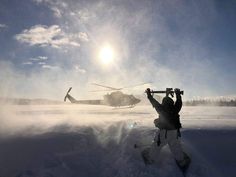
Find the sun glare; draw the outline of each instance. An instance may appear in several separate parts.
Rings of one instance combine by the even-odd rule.
[[[110,63],[114,60],[114,52],[112,48],[108,45],[100,49],[99,56],[100,59],[102,63],[106,65]]]

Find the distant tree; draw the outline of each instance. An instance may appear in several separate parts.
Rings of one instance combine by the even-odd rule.
[[[223,97],[223,98],[217,100],[215,99],[195,99],[189,100],[184,102],[184,105],[189,106],[236,106],[236,99],[227,99]]]

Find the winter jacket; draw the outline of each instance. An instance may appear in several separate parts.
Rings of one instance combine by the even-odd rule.
[[[169,107],[167,107],[161,104],[155,99],[154,99],[152,95],[151,94],[148,98],[153,107],[154,107],[159,115],[159,119],[157,120],[156,121],[155,125],[160,129],[172,130],[181,128],[183,126],[181,126],[179,113],[182,107],[182,102],[181,95],[176,95],[177,98],[175,103]]]

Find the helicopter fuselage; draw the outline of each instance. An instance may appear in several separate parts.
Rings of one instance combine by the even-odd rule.
[[[138,99],[132,95],[125,94],[120,91],[116,91],[109,94],[104,95],[104,99],[102,100],[77,100],[70,95],[68,91],[64,99],[65,102],[67,98],[69,99],[71,103],[78,104],[82,104],[99,105],[106,105],[114,107],[129,106],[133,106],[139,103],[140,101],[140,99]],[[70,87],[69,92],[71,89]]]

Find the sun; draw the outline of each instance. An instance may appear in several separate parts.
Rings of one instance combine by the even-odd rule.
[[[114,52],[113,48],[109,45],[105,45],[107,46],[104,46],[100,49],[99,54],[99,58],[104,65],[107,65],[113,62],[114,58]]]

